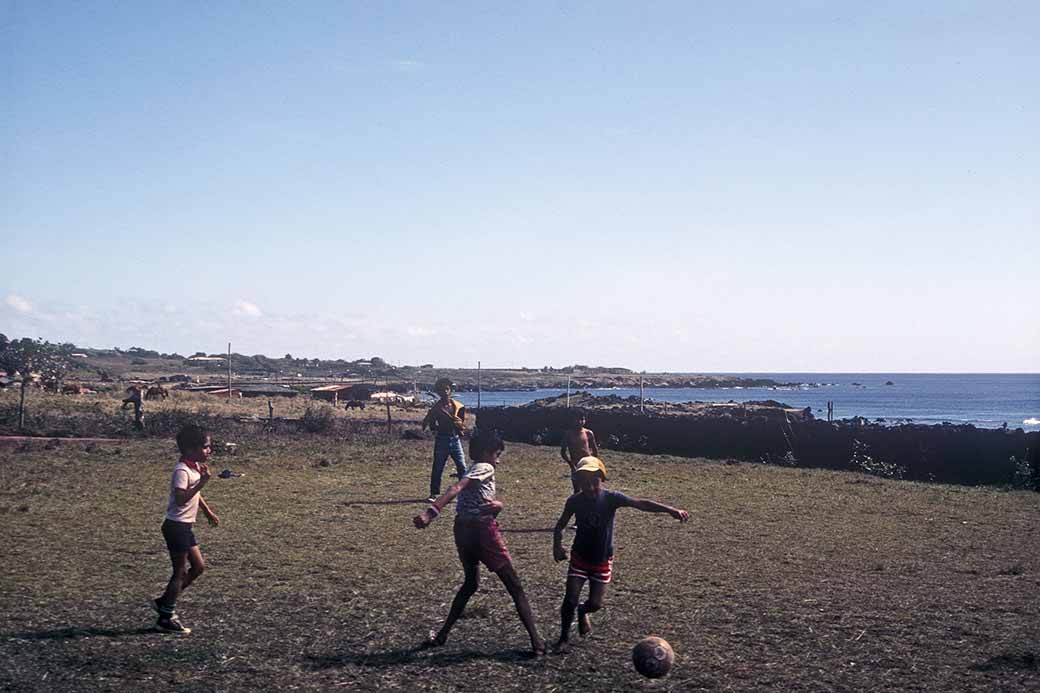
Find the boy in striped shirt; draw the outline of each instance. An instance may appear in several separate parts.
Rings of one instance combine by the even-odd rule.
[[[479,586],[479,564],[484,563],[489,570],[497,575],[513,599],[517,612],[530,638],[532,652],[536,655],[545,654],[545,644],[536,629],[530,605],[500,534],[496,518],[504,504],[496,499],[495,472],[504,448],[504,443],[495,431],[480,431],[470,440],[470,455],[474,462],[455,485],[434,501],[428,509],[413,519],[413,524],[420,529],[427,527],[457,495],[454,537],[458,555],[464,569],[465,578],[452,603],[448,615],[439,631],[431,634],[426,644],[431,647],[445,644],[452,627]]]

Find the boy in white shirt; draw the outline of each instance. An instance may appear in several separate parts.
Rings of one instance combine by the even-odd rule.
[[[469,599],[477,591],[479,584],[479,564],[484,563],[489,570],[497,575],[513,599],[517,612],[529,636],[533,655],[545,654],[545,644],[537,631],[530,605],[501,536],[496,518],[502,509],[503,503],[496,499],[495,472],[504,448],[504,443],[495,431],[480,431],[470,440],[470,455],[474,462],[459,481],[441,496],[433,501],[428,509],[413,519],[414,525],[420,529],[427,527],[453,499],[457,497],[454,536],[458,555],[464,569],[465,578],[451,605],[447,618],[438,633],[431,632],[426,646],[444,645],[455,622],[462,614]]]
[[[205,571],[205,564],[192,528],[200,508],[213,527],[219,526],[219,519],[206,503],[200,492],[211,476],[206,463],[211,453],[210,437],[202,427],[190,424],[182,428],[176,439],[181,456],[173,471],[168,504],[162,531],[173,564],[173,572],[164,594],[152,602],[159,615],[156,628],[161,631],[184,635],[192,631],[181,624],[175,612],[177,597]]]

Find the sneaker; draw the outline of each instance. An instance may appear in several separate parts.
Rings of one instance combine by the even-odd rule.
[[[186,635],[191,633],[191,629],[183,625],[176,616],[169,618],[159,618],[156,624],[156,629],[160,631],[181,635]]]
[[[426,502],[431,504],[435,502],[437,500],[437,496],[431,496],[426,499]]]

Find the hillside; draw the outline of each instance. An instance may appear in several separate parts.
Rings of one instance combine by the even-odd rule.
[[[475,391],[479,384],[485,391],[502,390],[566,388],[569,382],[572,389],[591,388],[636,388],[642,380],[645,387],[714,388],[729,387],[768,387],[797,385],[762,378],[684,373],[635,373],[625,368],[577,366],[562,369],[540,368],[482,369],[456,369],[436,368],[432,364],[395,366],[378,357],[357,360],[297,358],[287,354],[279,358],[231,353],[231,369],[233,381],[267,381],[303,385],[330,382],[369,381],[409,387],[429,388],[438,377],[449,377],[462,391]],[[227,354],[197,352],[191,355],[167,354],[136,347],[125,350],[109,349],[72,348],[84,357],[75,357],[69,379],[86,384],[138,380],[151,382],[177,375],[185,375],[195,382],[226,381],[228,370]]]

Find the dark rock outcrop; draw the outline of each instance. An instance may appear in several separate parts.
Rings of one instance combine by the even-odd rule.
[[[978,485],[1010,483],[1015,472],[1015,459],[1023,460],[1040,446],[1040,432],[1026,433],[1021,430],[979,429],[969,425],[880,425],[859,417],[832,423],[815,419],[810,411],[790,408],[778,402],[649,404],[641,414],[638,398],[592,397],[581,394],[572,397],[571,405],[586,408],[588,426],[605,447],[656,454],[779,463],[791,466],[863,471],[912,480]],[[477,413],[477,426],[497,428],[507,440],[558,446],[570,416],[560,397],[517,407],[489,407]]]

